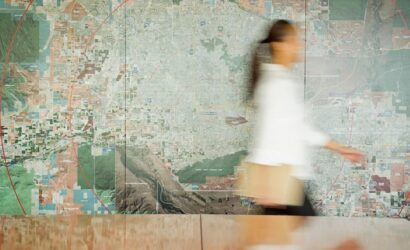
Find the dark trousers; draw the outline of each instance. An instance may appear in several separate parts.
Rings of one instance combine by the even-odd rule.
[[[310,201],[308,196],[305,194],[304,202],[302,206],[287,206],[284,208],[278,208],[264,207],[264,209],[263,213],[266,215],[279,215],[300,216],[317,216],[317,215]]]

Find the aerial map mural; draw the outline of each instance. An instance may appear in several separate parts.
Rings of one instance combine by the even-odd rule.
[[[317,150],[313,161],[316,177],[309,185],[309,192],[318,211],[324,215],[393,217],[406,216],[410,209],[410,133],[410,73],[410,2],[405,0],[212,0],[0,0],[1,138],[0,193],[0,214],[21,215],[57,214],[170,213],[203,213],[236,214],[252,213],[255,209],[248,200],[237,196],[233,193],[238,166],[246,153],[253,122],[254,108],[245,100],[250,54],[255,42],[261,39],[267,24],[280,17],[296,21],[303,35],[305,47],[303,59],[296,69],[304,86],[305,101],[315,124],[339,141],[361,149],[368,154],[368,164],[361,166],[353,165],[323,150]]]

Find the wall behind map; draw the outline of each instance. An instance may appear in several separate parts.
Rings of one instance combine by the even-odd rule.
[[[313,162],[318,178],[308,186],[317,207],[323,215],[358,216],[404,216],[408,211],[406,200],[409,196],[409,80],[406,71],[408,67],[410,5],[408,1],[370,0],[303,0],[173,1],[116,1],[56,0],[40,1],[0,0],[0,57],[2,96],[1,120],[4,155],[0,169],[0,214],[73,214],[151,213],[258,213],[248,200],[233,196],[236,168],[246,153],[254,111],[245,101],[249,55],[254,42],[261,38],[267,25],[276,18],[287,18],[297,21],[305,40],[305,57],[296,69],[305,87],[306,101],[315,124],[341,142],[363,149],[369,156],[369,165],[355,166],[319,149]]]

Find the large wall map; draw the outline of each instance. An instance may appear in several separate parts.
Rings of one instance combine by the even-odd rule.
[[[246,200],[234,195],[235,174],[240,160],[245,156],[253,122],[253,108],[245,101],[250,53],[254,42],[260,39],[271,20],[282,18],[296,20],[305,40],[305,55],[297,70],[304,80],[306,103],[316,124],[339,141],[362,149],[368,153],[369,161],[366,166],[355,166],[327,152],[318,150],[313,161],[317,179],[308,186],[316,207],[323,215],[356,216],[404,216],[408,213],[410,144],[408,128],[410,119],[410,79],[406,73],[409,67],[410,5],[406,0],[191,0],[91,0],[0,0],[1,137],[2,147],[0,174],[0,214],[99,214],[122,213],[252,213],[256,209]]]

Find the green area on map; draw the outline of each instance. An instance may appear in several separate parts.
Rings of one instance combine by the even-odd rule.
[[[206,182],[206,176],[229,176],[234,174],[235,167],[239,165],[241,159],[246,155],[246,151],[240,151],[235,153],[213,159],[206,159],[202,161],[194,163],[194,164],[183,169],[177,172],[177,175],[180,183],[197,183],[201,184]]]
[[[4,12],[0,12],[0,29],[1,33],[0,38],[0,65],[5,61],[9,46],[12,44],[9,60],[10,63],[33,63],[37,61],[39,57],[39,21],[35,20],[32,14],[27,14],[17,31],[18,24],[21,16],[21,11],[11,10],[11,13]],[[15,36],[14,43],[10,43],[13,41],[13,35],[17,29]]]
[[[79,166],[77,171],[78,177],[78,182],[79,186],[83,189],[93,189],[95,184],[95,189],[100,190],[113,190],[115,187],[115,153],[113,149],[105,155],[97,156],[93,156],[91,153],[91,145],[87,144],[82,146],[78,148],[78,152]]]
[[[9,168],[11,177],[16,189],[16,191],[25,210],[27,214],[31,214],[31,190],[35,188],[35,185],[33,180],[34,174],[30,172],[29,174],[23,166],[11,166]],[[21,215],[23,214],[9,180],[8,177],[7,170],[3,165],[0,169],[0,195],[1,199],[0,206],[0,215]]]
[[[396,11],[394,21],[394,26],[397,27],[405,27],[409,28],[410,26],[410,1],[408,0],[396,0]]]
[[[330,0],[329,4],[330,14],[330,20],[364,20],[366,8],[367,8],[367,0]]]
[[[399,93],[395,96],[394,96],[392,105],[396,106],[396,112],[401,113],[407,114],[407,117],[410,117],[410,75],[408,74],[408,70],[410,67],[410,61],[407,59],[410,58],[410,49],[402,49],[404,50],[391,51],[387,53],[385,57],[383,57],[383,62],[377,67],[380,67],[374,71],[377,72],[375,79],[375,83],[376,83],[373,87],[373,91],[380,91],[378,92],[386,91],[391,92],[393,91]]]

